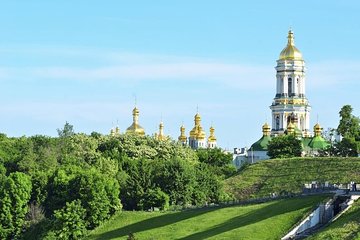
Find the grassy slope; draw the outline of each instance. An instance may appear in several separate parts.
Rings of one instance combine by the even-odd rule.
[[[196,240],[203,239],[278,239],[282,236],[309,211],[317,204],[323,200],[327,196],[311,196],[311,197],[280,200],[255,205],[241,206],[235,206],[219,208],[210,208],[167,213],[153,212],[124,212],[120,213],[105,224],[92,232],[88,238],[89,240],[118,239],[127,239],[128,234],[131,232],[135,234],[136,239],[177,239],[188,240],[192,239]]]
[[[304,183],[309,183],[312,181],[339,183],[349,183],[351,180],[360,183],[360,158],[298,158],[294,159],[278,159],[263,161],[249,166],[243,170],[237,175],[226,180],[225,183],[225,190],[233,195],[238,199],[245,199],[251,197],[257,197],[268,196],[273,192],[279,193],[284,190],[290,192],[301,192]]]
[[[358,200],[352,207],[352,208],[343,215],[336,221],[313,236],[306,239],[313,240],[320,240],[341,239],[345,240],[356,239],[360,239],[360,201]]]

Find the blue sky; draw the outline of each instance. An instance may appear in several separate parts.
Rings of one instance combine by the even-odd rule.
[[[122,132],[131,124],[135,94],[140,112],[140,123],[150,135],[157,131],[161,118],[165,126],[165,133],[175,138],[179,135],[179,126],[184,123],[187,133],[193,126],[193,117],[198,106],[206,131],[213,123],[220,146],[230,148],[249,145],[261,137],[261,125],[266,121],[270,121],[270,105],[275,94],[275,66],[280,52],[286,44],[287,31],[291,25],[295,35],[295,43],[303,54],[307,67],[307,96],[312,106],[311,126],[315,124],[318,115],[319,123],[324,127],[337,127],[339,109],[346,104],[352,104],[355,115],[360,115],[360,102],[358,98],[360,83],[360,34],[358,26],[360,19],[360,4],[356,1],[249,1],[162,1],[14,1],[2,1],[0,11],[0,80],[1,88],[0,101],[0,131],[12,136],[41,134],[55,136],[57,128],[61,128],[66,120],[74,125],[75,131],[88,133],[96,131],[106,134],[117,121]]]

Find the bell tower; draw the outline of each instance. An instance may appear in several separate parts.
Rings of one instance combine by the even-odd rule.
[[[272,112],[272,118],[271,135],[274,136],[284,134],[285,131],[289,123],[293,123],[297,129],[301,131],[303,137],[307,137],[311,135],[309,130],[310,120],[310,112],[311,108],[305,94],[305,70],[306,72],[305,64],[300,51],[295,47],[293,30],[289,30],[288,35],[288,41],[286,47],[281,52],[275,68],[276,70],[276,95],[270,108]],[[297,121],[293,121],[293,119],[297,119]]]

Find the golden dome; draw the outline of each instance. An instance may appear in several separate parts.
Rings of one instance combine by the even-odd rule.
[[[138,122],[139,114],[139,110],[135,107],[133,110],[133,122],[131,126],[127,128],[126,133],[129,134],[136,134],[142,136],[146,135],[145,134],[145,132],[144,128],[141,127]]]
[[[208,142],[216,142],[217,139],[216,138],[215,133],[214,135],[215,129],[212,125],[210,128],[210,135],[208,139]]]
[[[157,139],[161,141],[162,140],[166,140],[167,137],[164,135],[163,131],[164,125],[162,121],[161,121],[159,125],[159,134],[157,135],[156,136]]]
[[[279,60],[303,60],[301,52],[295,47],[294,40],[293,32],[290,30],[289,29],[288,36],[288,42],[286,47],[281,51],[280,55]]]
[[[270,128],[270,127],[268,123],[265,123],[262,127],[263,135],[266,136],[270,136],[270,131],[271,133]]]
[[[178,138],[179,141],[183,143],[186,143],[187,139],[186,135],[185,134],[185,128],[183,124],[180,128],[180,136]]]
[[[194,127],[190,132],[190,137],[196,139],[201,140],[205,139],[206,135],[203,129],[202,130],[201,121],[201,117],[199,113],[196,113],[196,115],[194,117],[195,126]]]
[[[295,133],[295,127],[294,123],[290,122],[289,123],[287,127],[287,130],[288,134],[292,134]]]
[[[317,123],[314,127],[314,132],[315,136],[321,136],[322,130],[321,126],[319,126],[321,125]]]
[[[199,125],[197,131],[196,139],[199,140],[204,140],[206,137],[205,131],[203,130],[202,126]]]

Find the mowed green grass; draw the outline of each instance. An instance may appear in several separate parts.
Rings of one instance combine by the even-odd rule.
[[[340,239],[345,240],[360,239],[360,201],[358,200],[350,209],[350,210],[345,213],[338,219],[333,223],[323,229],[311,237],[307,238],[309,240],[335,240]]]
[[[260,204],[242,206],[220,207],[207,208],[174,212],[121,212],[105,224],[91,232],[87,239],[91,240],[116,239],[127,239],[129,233],[134,233],[135,237],[140,240],[145,239],[180,239],[184,240],[217,239],[278,239],[287,233],[288,230],[297,223],[319,203],[328,197],[326,195],[278,200]]]
[[[360,158],[294,158],[292,159],[278,159],[268,160],[256,163],[247,167],[236,175],[226,180],[225,181],[225,191],[232,195],[237,199],[244,199],[267,196],[271,193],[291,192],[296,193],[301,192],[305,183],[310,183],[316,181],[323,183],[327,181],[334,183],[349,183],[353,181],[360,183]]]

